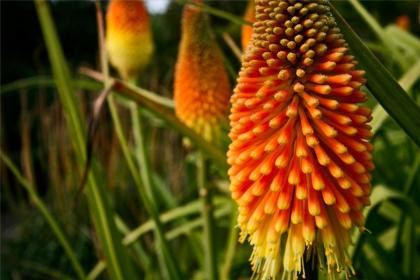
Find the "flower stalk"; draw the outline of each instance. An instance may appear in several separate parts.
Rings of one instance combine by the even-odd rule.
[[[140,72],[145,68],[149,61],[154,48],[151,36],[147,13],[144,2],[138,1],[113,0],[108,8],[107,17],[107,37],[105,42],[103,36],[100,40],[102,53],[102,68],[108,70],[107,57],[107,52],[109,56],[111,64],[116,67],[123,78],[134,85]],[[163,226],[159,218],[158,210],[156,204],[155,198],[152,191],[151,172],[149,163],[147,159],[143,129],[141,125],[141,118],[140,111],[135,103],[132,101],[130,109],[132,117],[138,158],[139,173],[128,148],[128,143],[123,133],[121,123],[113,97],[109,95],[108,102],[113,122],[116,128],[118,138],[120,142],[126,162],[134,179],[142,202],[155,224],[155,233],[160,263],[166,277],[173,279],[182,279],[180,270],[176,263],[168,242],[164,234]],[[104,74],[105,83],[108,78]],[[104,73],[110,72],[106,70]]]
[[[185,5],[182,18],[182,35],[176,68],[174,90],[175,112],[180,121],[200,135],[206,140],[215,144],[220,144],[223,124],[226,120],[230,90],[229,79],[223,64],[223,57],[211,32],[208,16],[203,11],[203,0],[193,0],[190,5]],[[214,240],[214,223],[212,197],[212,191],[206,180],[206,162],[205,155],[200,152],[197,157],[197,181],[202,204],[202,216],[204,220],[203,237],[203,242],[205,250],[205,268],[206,278],[213,280],[218,278],[217,261]]]
[[[204,220],[203,229],[204,240],[205,261],[205,265],[206,279],[213,280],[218,279],[217,261],[214,243],[215,224],[213,211],[214,212],[212,200],[212,190],[207,182],[206,177],[206,161],[205,157],[202,152],[198,152],[197,159],[197,178],[199,193],[202,203],[202,216]]]

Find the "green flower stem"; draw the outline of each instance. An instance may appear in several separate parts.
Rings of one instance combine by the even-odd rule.
[[[162,248],[162,253],[165,257],[162,261],[161,265],[163,270],[167,269],[170,276],[171,274],[171,279],[181,279],[178,270],[173,261],[172,264],[167,262],[171,262],[171,257],[166,254],[170,254],[169,246],[165,240],[163,232],[163,228],[158,216],[158,212],[152,198],[149,194],[148,187],[145,187],[144,182],[144,175],[141,171],[142,176],[140,176],[135,163],[131,155],[127,141],[123,131],[121,121],[117,111],[117,108],[115,103],[114,96],[110,95],[107,100],[111,115],[111,117],[122,151],[122,152],[130,173],[134,180],[141,200],[155,224],[155,233],[157,238],[158,248]],[[157,253],[160,253],[159,249]]]
[[[158,254],[162,269],[162,270],[166,272],[168,277],[175,280],[182,279],[179,269],[175,262],[164,234],[162,223],[160,221],[154,198],[151,192],[151,187],[150,174],[146,161],[144,147],[144,143],[141,132],[135,131],[140,134],[140,147],[143,161],[140,167],[140,172],[142,176],[140,177],[136,168],[128,147],[128,143],[124,135],[122,127],[113,96],[108,96],[108,105],[110,109],[112,121],[115,127],[117,136],[119,140],[122,150],[130,172],[134,179],[142,202],[155,224],[155,232],[157,240]],[[98,27],[101,64],[104,80],[104,86],[106,87],[113,82],[109,75],[108,58],[106,52],[104,30],[102,12],[100,8],[100,2],[96,1]]]
[[[238,236],[237,217],[238,213],[237,212],[237,208],[236,204],[232,201],[231,200],[232,207],[231,222],[229,228],[230,229],[228,239],[227,245],[227,249],[225,255],[225,259],[223,265],[221,269],[220,278],[222,280],[229,280],[230,278],[229,276],[235,254],[236,247],[238,242]]]
[[[7,156],[0,150],[0,157],[4,163],[11,171],[18,181],[24,188],[28,193],[35,206],[39,209],[41,213],[47,221],[51,229],[60,243],[69,259],[71,264],[77,275],[79,279],[87,279],[84,271],[71,246],[64,233],[60,227],[58,223],[54,218],[33,187],[20,173],[17,168]]]
[[[137,159],[140,169],[142,184],[145,190],[143,202],[148,201],[148,205],[146,207],[155,224],[155,231],[158,244],[159,252],[165,265],[161,268],[166,269],[172,280],[173,279],[182,279],[180,271],[174,256],[171,250],[168,242],[164,234],[162,223],[159,218],[156,202],[153,192],[152,185],[150,165],[148,161],[142,124],[140,111],[137,105],[132,101],[130,108],[132,118],[133,128],[136,150]]]
[[[215,250],[214,237],[214,221],[213,212],[212,195],[212,191],[209,185],[206,181],[206,163],[204,155],[199,151],[197,162],[197,179],[199,191],[199,194],[202,200],[202,216],[204,221],[203,230],[203,236],[205,255],[205,264],[206,280],[215,280],[218,278],[217,267],[217,262]]]
[[[400,244],[403,252],[404,264],[403,269],[406,274],[408,280],[409,279],[413,278],[415,273],[416,255],[415,250],[416,246],[415,229],[415,225],[413,222],[413,218],[406,214],[406,212],[403,212],[399,221],[398,226],[396,238],[396,244]],[[412,196],[412,191],[415,185],[414,183],[420,169],[420,154],[417,150],[417,154],[415,158],[404,187],[403,192],[408,197]]]

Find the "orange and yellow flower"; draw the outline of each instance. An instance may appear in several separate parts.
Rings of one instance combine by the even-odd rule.
[[[326,267],[331,280],[343,271],[348,275],[353,273],[347,250],[350,243],[350,231],[355,225],[363,230],[364,222],[362,208],[369,204],[371,171],[374,167],[371,154],[372,146],[367,140],[372,136],[368,123],[371,119],[371,110],[359,104],[366,101],[366,94],[359,89],[365,82],[364,71],[356,69],[357,61],[349,54],[347,45],[331,14],[325,0],[310,1],[256,0],[256,21],[253,26],[254,35],[244,55],[237,85],[231,98],[232,107],[230,117],[231,128],[230,135],[232,141],[228,152],[229,172],[232,196],[239,206],[238,222],[241,229],[241,242],[248,238],[253,247],[251,260],[254,270],[264,279],[270,279],[281,273],[294,277],[305,275],[304,260],[314,255],[321,267]]]
[[[242,35],[241,39],[242,45],[242,49],[245,50],[252,37],[252,27],[248,25],[244,25],[242,28]],[[254,0],[248,0],[248,3],[245,11],[244,20],[247,21],[251,23],[255,22],[255,9]]]
[[[178,118],[201,135],[208,141],[217,142],[220,138],[221,128],[223,123],[227,118],[228,110],[229,106],[230,88],[228,76],[223,64],[222,56],[217,44],[210,31],[208,16],[202,12],[198,5],[202,2],[197,0],[195,5],[186,5],[183,12],[182,25],[182,35],[176,68],[174,89],[175,109]]]
[[[106,46],[111,64],[116,68],[124,79],[132,80],[136,78],[149,62],[154,48],[150,27],[148,14],[143,0],[112,0],[109,5],[106,18]]]

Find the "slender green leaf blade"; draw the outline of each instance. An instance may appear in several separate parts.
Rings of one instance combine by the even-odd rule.
[[[331,4],[330,5],[339,27],[344,35],[348,44],[353,52],[358,58],[361,68],[366,70],[366,77],[368,81],[367,85],[375,97],[388,113],[399,125],[414,141],[418,145],[420,145],[420,109],[417,105],[406,93],[394,78],[369,49],[365,46],[363,42],[344,19]]]
[[[420,68],[420,60],[418,60],[403,76],[399,81],[400,86],[405,90],[409,90],[419,78]],[[373,118],[371,124],[373,133],[376,133],[378,130],[382,125],[388,116],[387,112],[384,110],[382,106],[378,104],[374,109],[372,115]]]
[[[74,94],[72,81],[69,69],[63,53],[53,19],[47,2],[43,0],[36,0],[35,5],[46,45],[54,77],[56,81],[59,96],[65,112],[67,122],[71,133],[73,146],[80,166],[84,166],[86,160],[85,143],[85,127],[81,117],[80,107]],[[104,254],[107,261],[111,278],[120,280],[127,279],[132,279],[133,275],[132,267],[128,257],[128,253],[121,243],[121,237],[118,233],[116,226],[112,217],[112,210],[105,198],[105,190],[98,185],[93,171],[88,178],[88,186],[86,190],[89,205],[97,234]]]
[[[23,176],[18,170],[11,160],[0,150],[0,158],[4,163],[12,172],[18,181],[25,189],[28,193],[35,205],[47,221],[53,232],[56,236],[68,257],[72,266],[77,274],[79,279],[86,279],[85,273],[81,265],[76,256],[76,255],[59,224],[50,212],[39,196],[35,189]]]
[[[116,79],[116,91],[125,96],[141,104],[146,109],[151,112],[159,118],[166,122],[169,127],[174,129],[184,136],[189,138],[191,142],[204,152],[205,156],[211,158],[220,167],[225,170],[227,169],[227,163],[226,158],[223,152],[215,146],[205,140],[194,131],[181,122],[179,120],[175,115],[174,112],[167,107],[149,98],[135,87]]]

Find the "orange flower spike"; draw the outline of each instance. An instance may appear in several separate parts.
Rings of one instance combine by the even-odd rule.
[[[110,62],[119,72],[122,77],[127,80],[135,80],[142,70],[146,67],[149,62],[154,49],[148,14],[143,0],[111,0],[108,9],[106,17],[106,45]]]
[[[242,41],[242,49],[245,50],[252,37],[252,27],[248,25],[243,25],[242,30],[241,43]],[[255,7],[254,0],[248,0],[248,3],[245,11],[244,20],[253,23],[255,22]]]
[[[182,20],[182,35],[176,68],[174,90],[175,111],[178,118],[188,126],[194,130],[208,141],[217,143],[220,139],[222,125],[227,122],[227,118],[229,107],[229,99],[231,91],[228,75],[224,67],[222,56],[217,44],[211,33],[209,19],[199,6],[202,1],[196,0],[196,5],[185,5]]]
[[[231,98],[232,107],[230,117],[231,130],[229,134],[232,141],[228,151],[232,196],[240,204],[238,222],[241,229],[241,241],[248,238],[254,249],[251,259],[252,266],[262,279],[274,279],[280,272],[287,276],[305,276],[304,259],[315,252],[321,267],[326,267],[331,280],[343,271],[349,276],[353,271],[347,249],[350,244],[350,231],[354,225],[363,230],[364,221],[361,211],[369,202],[371,171],[374,167],[371,154],[372,146],[367,142],[371,135],[370,128],[367,124],[371,119],[371,111],[359,104],[365,101],[366,95],[359,89],[365,82],[362,71],[356,69],[357,61],[348,54],[348,47],[334,21],[325,0],[303,1],[293,0],[255,0],[256,21],[253,26],[253,36],[244,54],[237,85]]]

